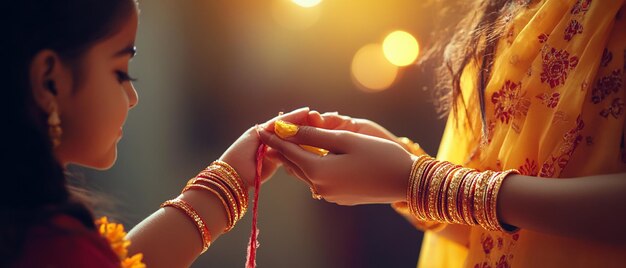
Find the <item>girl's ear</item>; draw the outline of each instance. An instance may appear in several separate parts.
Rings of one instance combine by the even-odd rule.
[[[33,97],[35,102],[42,111],[50,114],[52,105],[58,105],[60,99],[71,94],[72,88],[72,74],[70,68],[67,68],[57,53],[51,50],[46,49],[39,52],[33,57],[30,66],[30,85]]]

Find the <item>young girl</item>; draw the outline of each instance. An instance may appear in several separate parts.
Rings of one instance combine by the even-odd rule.
[[[102,218],[97,222],[85,204],[70,190],[63,171],[69,163],[105,170],[115,164],[117,143],[122,137],[122,129],[129,110],[137,105],[138,97],[129,74],[128,65],[135,53],[134,42],[138,24],[138,10],[135,0],[61,0],[55,1],[21,0],[4,3],[2,47],[3,117],[2,169],[4,173],[0,197],[0,267],[146,267],[187,267],[222,234],[228,231],[246,211],[249,187],[253,186],[255,167],[255,154],[260,143],[254,127],[248,130],[216,161],[190,181],[177,198],[164,202],[162,208],[131,230],[127,238],[122,227]],[[277,118],[305,124],[308,109],[300,109]],[[264,165],[263,180],[272,174],[278,166],[269,160]]]
[[[608,1],[584,0],[497,1],[477,1],[474,11],[462,24],[470,28],[460,30],[444,54],[448,72],[450,113],[436,161],[430,158],[415,144],[395,136],[371,121],[332,114],[312,114],[311,126],[303,126],[283,140],[267,130],[261,133],[263,142],[282,153],[282,161],[291,173],[309,183],[313,191],[328,201],[346,205],[373,203],[389,203],[426,233],[419,262],[419,267],[623,267],[626,257],[626,183],[625,114],[626,6],[622,0]],[[328,149],[330,154],[320,157],[294,144],[303,144]]]

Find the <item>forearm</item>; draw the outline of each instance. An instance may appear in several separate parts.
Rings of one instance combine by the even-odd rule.
[[[500,190],[497,207],[500,218],[503,222],[525,229],[541,232],[583,239],[626,245],[626,180],[626,174],[601,175],[568,179],[549,179],[517,175],[513,175],[505,179]]]
[[[166,207],[160,209],[145,219],[131,230],[128,235],[131,242],[129,249],[130,254],[143,253],[145,262],[148,267],[188,267],[200,255],[202,248],[201,236],[196,226],[184,212],[172,207]],[[187,202],[196,210],[207,226],[214,242],[222,234],[227,225],[227,215],[223,205],[217,196],[203,191],[191,190],[186,192],[179,197]]]

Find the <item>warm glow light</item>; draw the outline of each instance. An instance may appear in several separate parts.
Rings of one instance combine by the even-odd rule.
[[[412,64],[416,59],[419,53],[419,45],[416,39],[410,34],[406,32],[402,31],[394,31],[387,36],[384,40],[383,44],[383,48],[384,54],[388,61],[397,66],[406,66]]]
[[[320,16],[320,8],[308,8],[304,9],[301,5],[297,5],[288,0],[274,0],[273,11],[274,18],[277,23],[286,28],[297,30],[307,29],[316,23]],[[312,0],[304,1],[306,0],[300,0],[297,2],[312,2]]]
[[[359,85],[369,90],[380,91],[388,88],[394,81],[397,75],[398,67],[397,67],[386,60],[380,44],[369,44],[358,50],[353,59],[351,67],[353,77]]]
[[[313,7],[321,3],[322,0],[292,0],[292,2],[298,5],[306,8]]]

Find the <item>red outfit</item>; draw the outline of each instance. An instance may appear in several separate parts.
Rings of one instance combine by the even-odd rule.
[[[87,228],[80,222],[76,219],[67,215],[59,215],[51,219],[48,224],[35,226],[27,233],[21,257],[11,267],[71,268],[75,267],[106,268],[120,268],[120,261],[117,256],[112,250],[108,242],[95,230],[91,230]]]

